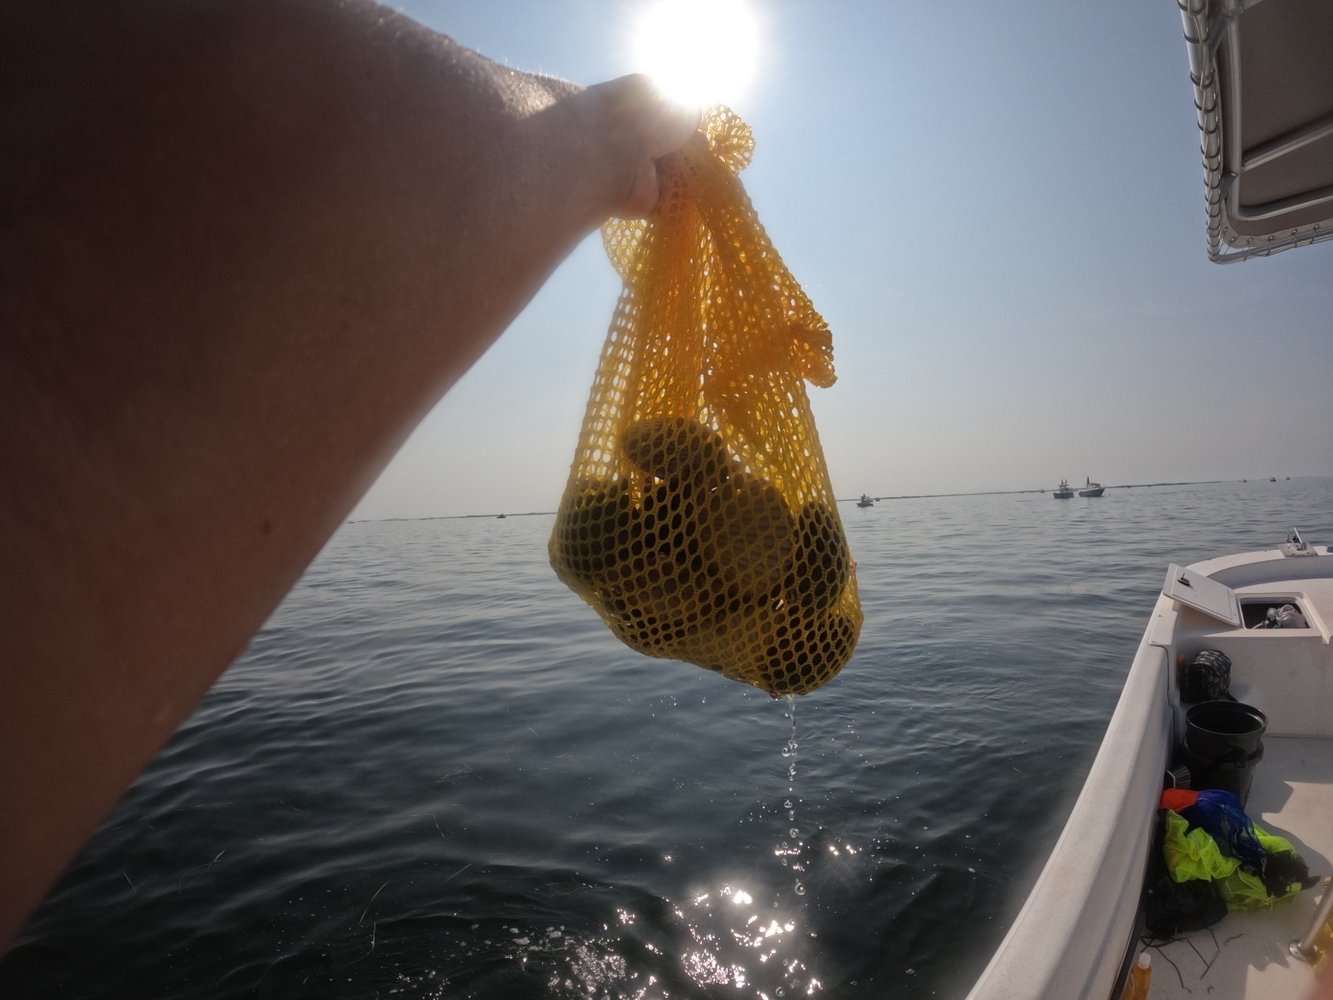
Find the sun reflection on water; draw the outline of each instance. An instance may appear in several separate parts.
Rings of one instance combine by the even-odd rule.
[[[863,874],[860,856],[866,849],[815,825],[803,830],[796,817],[802,801],[797,791],[799,746],[792,700],[788,700],[789,733],[780,750],[786,792],[765,804],[756,820],[773,825],[771,855],[779,864],[701,884],[672,901],[661,897],[668,919],[622,904],[593,937],[563,933],[563,928],[547,927],[544,933],[510,927],[512,955],[526,971],[547,970],[547,991],[550,996],[596,998],[600,1000],[665,1000],[699,991],[710,995],[720,986],[752,1000],[791,1000],[823,994],[825,982],[807,964],[819,943],[812,922],[818,905],[804,882],[815,878],[826,889],[849,883]],[[671,854],[661,854],[662,865],[673,865],[677,859]],[[644,968],[645,954],[655,957]]]
[[[692,899],[693,912],[688,914],[677,911],[686,925],[693,945],[682,958],[684,971],[698,987],[731,986],[761,1000],[800,995],[810,996],[822,991],[821,981],[807,974],[807,966],[797,952],[812,935],[799,933],[799,919],[793,914],[762,914],[751,891],[725,883],[718,890],[698,893]],[[772,908],[781,906],[775,899]]]

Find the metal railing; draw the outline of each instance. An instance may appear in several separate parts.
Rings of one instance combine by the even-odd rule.
[[[1323,933],[1333,913],[1333,884],[1329,884],[1329,880],[1325,880],[1325,889],[1323,897],[1309,928],[1301,939],[1291,942],[1289,949],[1292,955],[1312,965],[1320,958],[1321,952],[1316,946],[1317,940]]]

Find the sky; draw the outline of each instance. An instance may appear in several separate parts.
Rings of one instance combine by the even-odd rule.
[[[1180,17],[1174,0],[1130,0],[1124,3],[797,0],[748,0],[758,37],[755,79],[730,104],[754,129],[757,151],[741,179],[776,249],[832,328],[838,382],[809,392],[835,491],[841,498],[1051,488],[1062,478],[1120,484],[1333,474],[1333,242],[1232,265],[1214,265],[1206,257],[1203,170]],[[595,233],[568,258],[499,341],[426,418],[352,514],[354,519],[552,511],[564,489],[600,350],[621,287]],[[640,69],[632,40],[647,0],[410,0],[395,7],[504,65],[590,84]]]

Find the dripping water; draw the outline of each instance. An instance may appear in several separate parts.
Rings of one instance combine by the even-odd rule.
[[[805,894],[805,888],[800,877],[804,870],[804,865],[801,860],[802,843],[800,839],[801,833],[796,816],[796,805],[799,799],[796,793],[796,784],[798,748],[795,713],[796,696],[789,694],[785,696],[787,714],[790,724],[788,739],[782,749],[782,756],[787,762],[787,793],[783,803],[788,830],[788,839],[782,839],[776,853],[784,866],[789,868],[796,874],[793,889],[798,896]]]

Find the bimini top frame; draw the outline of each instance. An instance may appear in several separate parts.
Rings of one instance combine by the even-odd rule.
[[[1179,0],[1201,135],[1206,188],[1208,255],[1215,263],[1233,262],[1333,238],[1333,3],[1328,0]]]

